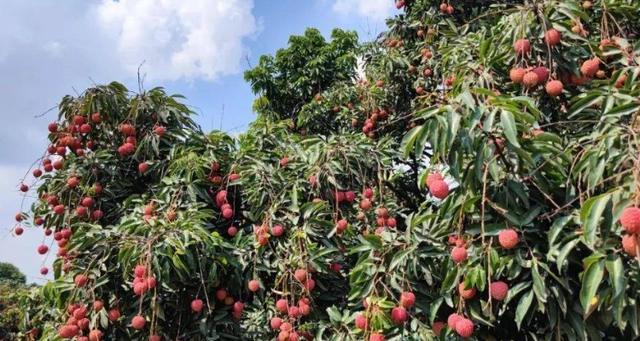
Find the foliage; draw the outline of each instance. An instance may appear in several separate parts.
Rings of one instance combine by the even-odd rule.
[[[55,276],[29,304],[29,327],[41,328],[41,340],[58,340],[58,330],[68,323],[68,304],[104,301],[106,309],[90,313],[90,329],[100,329],[106,338],[143,340],[156,333],[166,340],[291,340],[457,340],[468,331],[450,324],[438,330],[455,312],[472,323],[472,340],[631,340],[640,337],[637,301],[640,252],[633,229],[618,223],[624,210],[638,203],[640,168],[637,158],[637,115],[639,108],[640,4],[630,0],[582,2],[570,1],[452,1],[445,4],[428,0],[399,2],[402,13],[388,20],[388,31],[377,40],[355,48],[355,35],[336,30],[329,44],[312,29],[245,74],[258,96],[256,111],[261,115],[237,141],[217,131],[205,136],[191,120],[188,108],[158,88],[134,95],[117,83],[89,89],[78,97],[63,99],[57,130],[49,135],[53,153],[65,153],[61,169],[39,178],[39,197],[29,217],[44,217],[44,229],[72,230],[72,239],[62,238]],[[367,79],[351,80],[356,54],[365,58]],[[137,264],[146,267],[141,275],[158,281],[149,288],[133,275]],[[144,328],[136,331],[130,323],[137,314],[147,319]],[[546,44],[551,28],[562,34],[558,44]],[[81,126],[99,112],[101,121],[89,123],[89,132]],[[277,317],[294,326],[271,328]],[[117,309],[122,317],[109,321],[107,311]],[[528,38],[530,51],[515,53]],[[563,83],[559,93],[549,84],[557,79]],[[509,286],[505,296],[500,296],[500,281]],[[123,123],[136,127],[129,137]],[[96,202],[82,205],[88,195]],[[131,142],[133,153],[122,147]],[[434,180],[436,172],[447,181]],[[74,175],[79,185],[69,186]],[[414,293],[415,305],[406,302]],[[197,299],[207,308],[199,310]]]
[[[9,282],[12,284],[26,284],[26,277],[15,265],[8,263],[0,262],[0,282]]]

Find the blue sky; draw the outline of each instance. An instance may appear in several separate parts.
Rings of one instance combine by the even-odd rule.
[[[254,66],[261,55],[270,54],[285,46],[290,35],[303,33],[306,27],[316,27],[327,37],[334,27],[357,30],[362,41],[369,40],[384,28],[384,18],[396,12],[393,0],[69,0],[61,1],[39,0],[1,0],[0,5],[0,115],[4,123],[0,128],[0,219],[0,262],[13,262],[27,275],[30,282],[42,282],[49,278],[39,275],[39,269],[53,261],[37,254],[36,247],[45,240],[41,229],[29,228],[19,238],[10,234],[15,224],[13,216],[20,211],[23,194],[17,191],[21,180],[46,147],[46,126],[58,116],[55,111],[35,119],[57,103],[62,96],[83,90],[93,83],[120,81],[132,89],[136,89],[136,69],[145,60],[142,71],[146,76],[145,87],[164,86],[169,93],[179,93],[187,97],[186,102],[202,113],[196,118],[206,132],[212,128],[235,133],[243,131],[254,118],[251,108],[254,97],[241,74],[247,68],[246,55]],[[221,122],[221,112],[224,105],[224,117]],[[27,196],[25,202],[32,200]]]

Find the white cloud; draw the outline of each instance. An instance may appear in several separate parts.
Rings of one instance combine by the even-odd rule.
[[[391,12],[395,7],[393,2],[389,0],[335,0],[332,6],[333,10],[343,15],[347,15],[354,13],[358,15],[375,19],[383,19],[389,16]]]
[[[100,28],[115,44],[118,59],[128,72],[135,72],[141,63],[145,62],[144,68],[150,79],[165,79],[169,80],[201,78],[207,80],[214,80],[220,76],[238,72],[246,49],[243,44],[243,39],[254,36],[259,30],[259,24],[252,14],[253,4],[252,0],[123,0],[117,2],[110,0],[103,0],[96,10]]]

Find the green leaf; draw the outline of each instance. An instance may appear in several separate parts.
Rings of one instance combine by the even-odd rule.
[[[502,109],[501,114],[501,121],[504,131],[504,133],[508,141],[516,147],[520,147],[517,138],[517,128],[515,123],[513,114],[510,112]]]
[[[519,330],[522,322],[531,306],[533,299],[533,291],[530,290],[522,296],[517,306],[515,320]]]
[[[591,198],[585,202],[580,211],[580,218],[583,224],[584,234],[584,238],[587,246],[593,249],[596,239],[596,235],[600,220],[605,209],[611,197],[611,193],[607,193]]]
[[[602,280],[605,268],[605,264],[603,260],[599,260],[599,261],[591,263],[588,267],[584,275],[582,280],[582,284],[579,296],[580,298],[580,302],[585,312],[588,311],[591,301],[595,297],[598,288]]]

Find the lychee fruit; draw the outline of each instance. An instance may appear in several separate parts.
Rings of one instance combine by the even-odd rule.
[[[19,236],[23,234],[24,230],[22,227],[18,226],[15,228],[14,229],[14,234],[17,236]]]
[[[80,274],[75,277],[74,282],[77,288],[78,287],[83,287],[85,286],[87,282],[87,278],[85,275],[81,274]]]
[[[408,317],[408,313],[404,307],[396,307],[392,309],[391,313],[391,317],[395,324],[401,324],[407,321]]]
[[[108,313],[108,317],[109,321],[114,322],[118,321],[120,317],[120,311],[117,309],[110,309]]]
[[[194,299],[191,303],[190,305],[192,310],[197,313],[198,313],[202,310],[204,306],[204,302],[202,300],[198,299]]]
[[[454,247],[452,250],[451,255],[452,259],[455,263],[459,264],[463,262],[467,259],[468,255],[467,250],[463,247]]]
[[[143,278],[145,275],[147,271],[147,267],[143,265],[137,265],[134,270],[134,275],[139,278]]]
[[[550,46],[554,46],[560,43],[562,36],[561,32],[555,29],[550,29],[545,33],[544,40],[546,44]]]
[[[514,83],[518,84],[523,82],[523,79],[525,74],[525,70],[522,68],[515,68],[510,70],[510,78]]]
[[[626,207],[623,211],[620,217],[619,221],[622,226],[628,234],[638,234],[640,231],[640,208],[634,207]]]
[[[289,163],[290,159],[287,157],[283,157],[279,162],[280,166],[283,167],[287,167],[285,166]]]
[[[415,294],[411,292],[406,291],[401,293],[400,303],[403,307],[410,308],[414,305],[415,301]]]
[[[355,317],[355,324],[356,328],[363,330],[366,330],[368,325],[368,319],[365,317],[360,313],[357,313]]]
[[[248,284],[248,289],[252,292],[256,292],[260,289],[260,285],[258,281],[256,280],[250,280]]]
[[[462,320],[463,318],[461,315],[454,313],[448,317],[447,322],[448,326],[453,330],[455,330],[455,327],[458,321]]]
[[[156,135],[161,136],[163,136],[165,134],[166,130],[163,126],[159,126],[155,128],[155,131]]]
[[[373,189],[369,188],[366,188],[363,192],[364,197],[368,199],[372,198],[374,194],[374,193]]]
[[[637,251],[636,247],[637,243],[637,239],[636,235],[624,235],[622,238],[622,245],[625,252],[631,256],[636,257],[637,255]]]
[[[385,338],[383,334],[376,333],[372,333],[370,336],[369,341],[385,341]]]
[[[288,303],[286,299],[279,299],[276,303],[276,310],[281,313],[287,313],[288,311]]]
[[[47,253],[48,252],[48,248],[47,246],[43,244],[43,245],[38,246],[37,250],[39,254],[43,255]]]
[[[283,322],[281,318],[277,317],[273,317],[270,321],[270,325],[272,329],[277,330],[281,327],[282,323]]]
[[[474,330],[474,325],[472,321],[468,319],[464,318],[463,318],[456,322],[455,326],[455,330],[461,337],[466,338],[470,337],[473,334]]]
[[[516,41],[514,45],[514,49],[517,55],[524,55],[529,53],[530,49],[530,41],[527,39],[520,39]]]
[[[307,280],[307,275],[308,277],[307,271],[304,269],[297,269],[294,274],[294,276],[298,281],[303,282]]]
[[[92,341],[98,341],[102,339],[103,334],[100,330],[94,329],[89,334],[89,340]],[[87,321],[88,323],[88,320]]]
[[[490,286],[491,296],[494,299],[498,301],[503,301],[506,297],[508,293],[509,289],[509,287],[506,283],[501,281],[496,281],[498,282],[492,282]]]
[[[534,74],[538,75],[538,81],[539,83],[544,82],[548,79],[549,74],[549,70],[545,67],[543,66],[540,66],[533,68],[531,72],[536,73]]]
[[[97,300],[93,302],[93,307],[94,311],[98,312],[102,310],[104,306],[104,303],[101,301]]]
[[[512,229],[505,229],[500,232],[498,236],[498,239],[501,246],[506,249],[513,249],[517,244],[519,240],[519,239],[518,235],[516,231]]]
[[[439,199],[444,199],[448,196],[449,192],[449,186],[445,181],[441,180],[435,180],[437,181],[433,181],[429,187],[429,192],[435,197]]]
[[[472,299],[475,296],[476,292],[476,288],[472,286],[471,289],[465,289],[465,285],[463,281],[462,283],[459,284],[458,290],[461,297],[466,300]]]
[[[533,88],[533,87],[537,86],[538,82],[539,82],[539,78],[537,74],[533,72],[528,72],[524,75],[523,80],[523,84],[529,88]]]
[[[595,76],[599,69],[599,65],[600,63],[599,59],[595,58],[587,60],[583,63],[580,69],[583,75],[587,77],[591,77]]]
[[[546,84],[545,89],[547,93],[548,94],[553,97],[556,97],[562,94],[563,90],[563,85],[561,81],[557,80],[551,80]]]
[[[138,165],[138,169],[140,173],[144,174],[148,171],[149,167],[150,166],[146,163],[141,163]]]
[[[145,318],[139,315],[136,315],[132,320],[131,324],[134,329],[139,330],[143,328],[146,322]]]
[[[434,322],[432,326],[432,330],[436,336],[440,336],[440,334],[445,325],[443,322],[439,321],[435,322]]]
[[[47,275],[49,270],[48,269],[47,267],[42,267],[40,270],[40,274],[44,276],[45,275]]]

